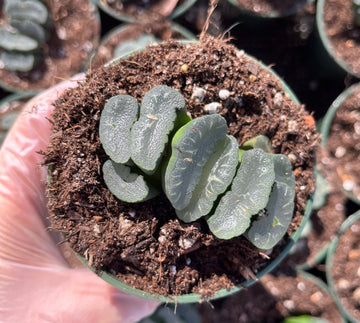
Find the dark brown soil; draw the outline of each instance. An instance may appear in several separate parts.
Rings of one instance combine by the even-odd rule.
[[[113,54],[116,47],[123,42],[130,40],[134,40],[144,34],[150,34],[156,36],[154,37],[161,40],[178,39],[184,39],[184,36],[172,28],[170,21],[166,20],[163,18],[157,17],[155,21],[133,24],[124,26],[124,28],[120,29],[116,32],[112,33],[106,38],[100,44],[95,58],[91,65],[96,68],[103,65],[111,60],[114,56]]]
[[[143,16],[153,15],[157,15],[165,17],[169,16],[177,6],[184,2],[186,0],[152,0],[144,1],[146,0],[141,0],[123,1],[125,2],[110,0],[99,0],[103,5],[109,7],[113,10],[119,14],[125,15],[135,19],[142,19]]]
[[[341,316],[332,297],[324,290],[312,280],[306,279],[299,275],[292,276],[283,274],[277,275],[269,275],[263,277],[258,283],[247,290],[229,297],[222,301],[214,304],[216,308],[211,308],[208,303],[202,304],[197,306],[202,316],[202,323],[215,323],[219,322],[228,323],[271,323],[282,322],[284,318],[300,315],[309,315],[323,319],[330,323],[337,323],[341,322]]]
[[[340,237],[338,246],[335,253],[333,263],[331,270],[335,288],[344,307],[358,320],[360,320],[360,244],[360,221],[357,221]]]
[[[0,67],[0,82],[12,88],[24,90],[39,90],[47,88],[59,82],[72,76],[81,70],[85,65],[91,53],[95,50],[98,45],[100,33],[100,24],[95,7],[87,0],[67,0],[63,1],[47,0],[45,2],[50,10],[54,24],[55,31],[52,32],[50,39],[43,47],[44,60],[30,72],[10,72]]]
[[[341,189],[349,193],[359,200],[360,200],[360,112],[359,108],[360,104],[360,87],[357,87],[354,93],[346,99],[338,109],[331,126],[327,144],[327,148],[334,164],[334,167],[340,179],[339,181]]]
[[[289,12],[294,12],[298,9],[304,7],[308,0],[235,0],[239,5],[246,10],[260,15],[265,15],[269,14],[273,11],[277,15],[283,16],[284,15],[289,14]]]
[[[334,52],[336,56],[349,65],[353,73],[353,74],[360,75],[360,63],[359,59],[360,53],[360,28],[353,25],[353,21],[352,0],[326,0],[324,7],[324,14],[323,18],[325,30]]]
[[[220,112],[227,120],[230,132],[241,143],[258,134],[264,134],[271,139],[274,152],[288,155],[293,165],[296,178],[296,196],[294,217],[287,234],[296,230],[302,218],[306,200],[314,189],[313,166],[318,137],[315,131],[314,120],[300,105],[295,104],[283,90],[278,80],[252,60],[223,41],[209,38],[196,45],[183,45],[172,41],[148,47],[146,51],[136,54],[112,67],[97,70],[75,89],[67,91],[55,104],[53,131],[45,162],[51,169],[51,182],[48,187],[50,212],[53,229],[63,233],[65,238],[76,252],[86,257],[94,268],[111,272],[130,285],[149,292],[165,295],[176,295],[193,292],[209,295],[222,288],[229,288],[250,277],[269,262],[268,258],[242,237],[226,241],[215,239],[202,220],[189,224],[181,223],[164,195],[140,204],[127,204],[116,199],[108,190],[102,180],[101,167],[107,158],[98,139],[98,121],[105,101],[115,94],[126,93],[132,95],[140,102],[145,93],[154,86],[164,84],[179,90],[185,97],[187,108],[194,118],[204,114],[203,105],[218,100],[222,105]],[[194,88],[199,86],[207,90],[202,104],[191,98]],[[286,236],[269,255],[270,259],[274,259],[286,242]],[[234,94],[224,101],[219,99],[219,89],[227,89]],[[191,248],[183,249],[183,239],[194,242]]]

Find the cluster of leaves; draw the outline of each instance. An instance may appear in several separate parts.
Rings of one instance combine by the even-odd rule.
[[[140,107],[136,99],[128,95],[113,96],[105,105],[100,119],[99,132],[100,140],[106,153],[111,158],[103,164],[104,180],[110,191],[120,200],[131,203],[144,201],[163,191],[173,206],[178,217],[185,222],[192,222],[204,216],[212,233],[220,239],[230,239],[244,234],[259,249],[270,249],[283,237],[291,221],[294,209],[295,181],[290,161],[285,155],[271,154],[271,144],[268,138],[261,135],[246,142],[239,147],[237,140],[228,134],[226,120],[218,114],[207,115],[191,120],[187,113],[183,96],[177,91],[166,86],[157,86],[146,93]]]
[[[7,24],[0,28],[0,45],[1,51],[0,58],[6,70],[13,71],[27,72],[33,69],[39,61],[42,55],[42,46],[47,40],[49,35],[48,30],[51,23],[50,15],[46,6],[40,0],[4,0],[2,11],[7,20]]]

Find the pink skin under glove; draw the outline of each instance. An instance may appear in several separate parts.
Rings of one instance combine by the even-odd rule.
[[[76,81],[66,81],[42,93],[27,103],[4,142],[0,150],[0,317],[2,322],[88,322],[134,322],[152,313],[159,303],[138,298],[119,291],[98,277],[87,268],[70,268],[47,229],[46,220],[48,215],[45,189],[46,169],[40,166],[43,158],[38,152],[46,150],[50,134],[50,122],[45,118],[51,118],[52,104],[63,90],[77,85]]]

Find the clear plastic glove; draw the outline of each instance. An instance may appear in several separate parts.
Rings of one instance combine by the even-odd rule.
[[[46,118],[51,118],[52,104],[63,90],[77,85],[76,81],[66,81],[44,92],[28,102],[5,140],[0,150],[0,322],[7,322],[119,322],[134,322],[152,313],[159,303],[144,300],[117,290],[98,277],[87,268],[70,268],[47,228],[46,219],[48,215],[45,191],[46,169],[40,166],[43,158],[38,152],[46,150],[50,134],[50,123]]]

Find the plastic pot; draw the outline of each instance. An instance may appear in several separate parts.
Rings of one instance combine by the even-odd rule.
[[[348,310],[343,304],[337,291],[335,286],[335,282],[332,274],[332,270],[334,259],[341,236],[345,234],[350,228],[354,223],[360,221],[360,211],[357,212],[348,217],[343,223],[340,229],[338,234],[332,241],[329,247],[326,260],[326,275],[328,283],[330,290],[341,313],[345,316],[347,320],[353,323],[357,323],[359,322]]]
[[[325,62],[322,63],[322,65],[329,62],[326,67],[327,72],[335,76],[341,74],[348,73],[360,78],[360,75],[354,73],[352,68],[342,59],[336,54],[328,37],[325,29],[324,16],[324,12],[325,0],[317,0],[316,17],[316,22],[318,33],[320,37],[321,42],[323,49],[327,54],[328,57],[325,58]]]
[[[100,56],[108,44],[113,47],[115,43],[111,40],[116,38],[122,34],[126,40],[133,40],[137,39],[140,35],[146,35],[157,36],[151,32],[152,33],[146,33],[138,34],[138,31],[146,30],[148,26],[151,27],[152,23],[147,23],[141,24],[126,24],[116,27],[111,30],[103,37],[98,49],[97,53],[93,59],[96,65],[102,65],[103,62],[100,61]],[[197,37],[188,30],[182,26],[172,21],[169,26],[170,30],[180,35],[180,39],[189,40],[194,39]],[[108,61],[114,59],[114,47],[110,53],[104,51],[104,58],[110,58],[104,61]],[[139,26],[135,33],[133,32],[133,28],[137,28],[135,27]],[[122,43],[122,41],[116,43],[116,46]],[[165,38],[160,40],[166,40]]]
[[[0,101],[0,147],[12,125],[21,111],[23,105],[19,106],[14,109],[10,109],[10,105],[16,101],[27,101],[37,93],[35,92],[24,92],[22,93],[18,93],[12,94],[6,97]]]
[[[295,13],[306,5],[311,3],[315,1],[313,0],[303,0],[301,4],[297,6],[295,5],[285,12],[280,12],[275,9],[270,11],[266,13],[256,13],[258,12],[248,10],[244,8],[239,5],[237,0],[227,0],[227,2],[232,5],[231,6],[232,8],[236,7],[236,10],[240,17],[244,16],[250,18],[257,18],[261,19],[282,18],[295,14]],[[232,16],[235,17],[235,13],[232,13]]]
[[[302,231],[309,219],[312,208],[312,197],[310,197],[306,205],[301,223],[297,231],[293,233],[291,237],[289,237],[286,245],[279,253],[278,257],[269,262],[267,266],[257,273],[256,278],[245,281],[229,290],[223,289],[215,292],[211,299],[216,299],[230,295],[250,286],[256,282],[263,276],[271,271],[280,264],[282,260],[286,257],[296,242],[300,237]],[[100,271],[95,271],[84,258],[78,255],[79,259],[93,271],[103,279],[115,287],[127,293],[140,297],[152,300],[169,303],[193,303],[202,301],[204,298],[199,294],[194,293],[170,297],[149,293],[132,287],[126,284],[108,272]],[[296,96],[284,81],[272,70],[257,60],[257,63],[263,68],[280,80],[285,92],[297,103],[299,102]],[[115,65],[121,58],[117,58],[105,65],[105,67]],[[253,57],[245,54],[249,58],[255,60]],[[191,43],[186,41],[183,43]]]
[[[136,18],[132,16],[128,15],[116,10],[111,7],[107,5],[106,1],[102,0],[93,0],[91,1],[95,4],[105,12],[112,17],[120,21],[131,23],[132,23],[136,22]],[[196,0],[184,0],[181,4],[177,5],[173,11],[168,18],[170,19],[174,19],[178,17],[188,10],[191,6],[195,4]]]
[[[331,105],[327,111],[323,119],[321,126],[322,144],[326,146],[327,141],[332,123],[337,111],[344,101],[354,93],[356,89],[360,87],[360,83],[356,83],[351,86],[341,93],[335,100]],[[352,193],[346,190],[341,186],[341,188],[345,195],[354,202],[360,205],[360,200],[355,197]]]

